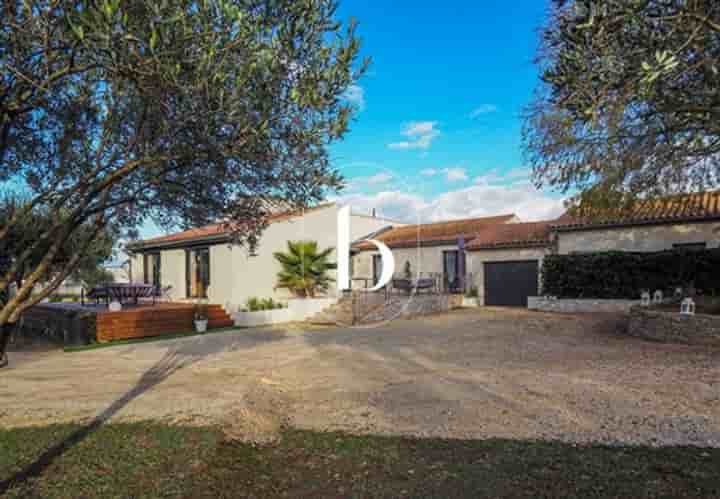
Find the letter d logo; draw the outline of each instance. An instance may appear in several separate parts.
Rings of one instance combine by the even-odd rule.
[[[346,206],[338,209],[337,222],[337,277],[338,289],[341,291],[351,289],[350,282],[350,260],[351,228],[350,207]],[[382,242],[372,239],[365,239],[361,241],[366,241],[375,245],[379,250],[382,262],[382,270],[381,275],[377,283],[371,288],[366,291],[375,291],[382,288],[389,283],[394,273],[395,262],[391,250]]]

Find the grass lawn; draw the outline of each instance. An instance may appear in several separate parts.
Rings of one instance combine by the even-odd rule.
[[[617,448],[499,440],[469,441],[348,436],[344,434],[286,430],[278,444],[262,447],[224,441],[220,431],[213,428],[195,428],[147,423],[106,425],[84,436],[77,425],[61,425],[0,431],[0,496],[29,498],[78,497],[316,497],[620,497],[720,497],[720,450],[691,448]],[[43,456],[42,465],[32,468],[32,476],[8,486],[8,480]],[[65,445],[60,452],[46,452],[69,438],[72,443]]]

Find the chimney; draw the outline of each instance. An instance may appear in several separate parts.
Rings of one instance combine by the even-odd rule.
[[[376,216],[376,209],[374,208],[372,208],[372,217],[375,218]]]

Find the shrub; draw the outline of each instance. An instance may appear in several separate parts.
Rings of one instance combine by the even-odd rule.
[[[561,298],[614,298],[637,299],[644,288],[651,291],[659,289],[671,295],[675,288],[693,286],[699,294],[720,295],[720,249],[700,250],[678,249],[651,253],[605,252],[562,255],[549,255],[544,259],[542,272],[543,280],[543,294],[557,296]]]
[[[329,261],[329,257],[334,248],[327,248],[321,251],[316,241],[287,241],[287,252],[274,252],[274,258],[281,264],[281,270],[277,275],[277,288],[284,288],[293,292],[296,296],[304,298],[314,298],[316,294],[326,292],[333,280],[329,275],[329,271],[337,268],[336,264]]]
[[[282,302],[275,301],[271,298],[260,299],[256,297],[250,297],[246,302],[246,306],[243,311],[248,311],[252,312],[257,311],[268,310],[281,309],[286,307]]]

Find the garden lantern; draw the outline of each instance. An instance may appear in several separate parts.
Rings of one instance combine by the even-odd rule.
[[[654,292],[653,299],[653,303],[656,305],[662,304],[663,300],[663,293],[661,290],[657,290]]]
[[[687,297],[683,300],[681,304],[681,309],[680,313],[683,315],[695,315],[695,303],[692,298]]]
[[[648,307],[650,304],[650,295],[649,291],[643,291],[641,294],[641,305],[644,307]]]

